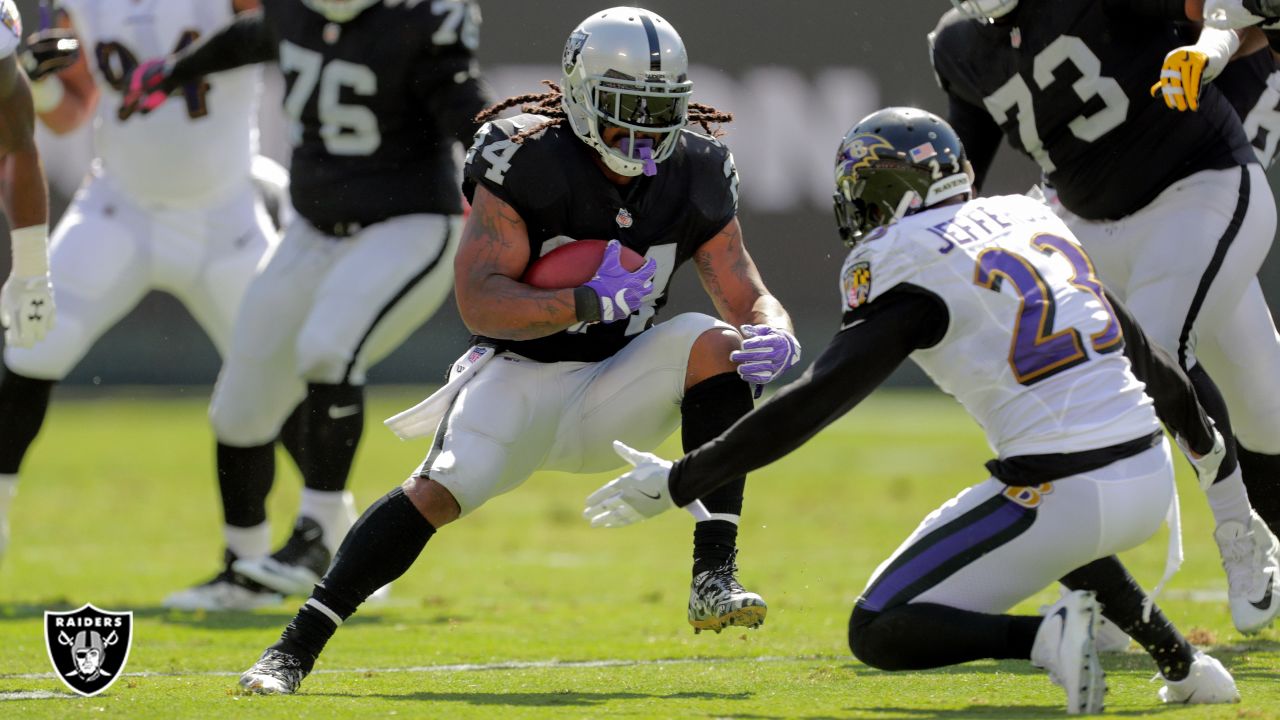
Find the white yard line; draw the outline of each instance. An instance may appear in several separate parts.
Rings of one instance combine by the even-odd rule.
[[[717,665],[735,663],[752,663],[826,662],[852,660],[848,655],[832,656],[805,656],[711,657],[675,658],[643,660],[613,659],[571,661],[551,660],[507,661],[491,663],[468,663],[380,668],[326,668],[315,670],[313,674],[385,673],[435,673],[546,669],[604,668],[682,665]],[[239,677],[240,671],[167,672],[142,671],[123,673],[124,677],[152,678],[157,677]],[[71,695],[38,691],[0,692],[0,699],[41,699],[45,697],[76,697]],[[53,673],[23,673],[19,674],[0,674],[0,680],[33,679],[56,679]]]

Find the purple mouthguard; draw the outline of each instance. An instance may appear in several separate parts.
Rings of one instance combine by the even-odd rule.
[[[652,155],[653,142],[650,138],[641,138],[634,140],[634,146],[630,137],[620,141],[619,149],[630,157],[634,153],[643,162],[643,175],[651,177],[657,174],[657,167]]]

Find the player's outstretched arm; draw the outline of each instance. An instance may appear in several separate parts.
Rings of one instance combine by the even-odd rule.
[[[47,184],[34,137],[35,114],[27,79],[18,67],[14,55],[0,59],[0,155],[4,156],[6,182],[5,202],[9,217],[13,255],[12,272],[0,292],[0,319],[7,329],[6,340],[12,345],[29,346],[44,336],[52,325],[54,313],[52,291],[49,279],[47,227],[48,205]]]
[[[118,115],[123,120],[138,112],[145,114],[162,104],[166,97],[180,87],[208,75],[248,65],[271,61],[277,59],[278,41],[273,30],[266,21],[261,8],[238,14],[232,22],[220,30],[204,37],[179,52],[164,58],[154,58],[140,63],[126,80],[126,91]]]
[[[523,220],[511,206],[480,185],[476,188],[470,213],[455,260],[455,292],[460,314],[468,329],[479,335],[496,339],[523,340],[544,337],[561,331],[579,322],[574,289],[549,290],[536,288],[519,281],[530,258],[528,233]]]

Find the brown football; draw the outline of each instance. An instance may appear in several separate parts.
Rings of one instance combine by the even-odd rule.
[[[584,239],[574,241],[558,247],[532,262],[521,279],[523,283],[544,289],[561,289],[581,286],[593,277],[601,262],[608,241]],[[635,271],[644,264],[644,258],[632,249],[622,246],[619,260],[627,271]]]

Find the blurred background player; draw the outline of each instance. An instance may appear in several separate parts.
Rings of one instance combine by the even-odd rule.
[[[678,32],[661,17],[643,9],[618,6],[586,18],[569,36],[562,55],[563,84],[546,93],[511,97],[481,114],[486,121],[467,155],[465,186],[473,204],[457,259],[457,300],[462,317],[480,342],[455,365],[452,380],[424,403],[388,422],[403,437],[435,435],[434,446],[411,478],[375,503],[348,533],[332,566],[277,642],[240,678],[243,688],[262,693],[294,693],[333,633],[376,589],[407,571],[439,528],[473,512],[491,498],[519,487],[538,469],[593,473],[618,466],[609,444],[618,435],[653,448],[680,426],[684,444],[691,448],[721,432],[753,407],[750,382],[767,383],[795,363],[800,354],[787,314],[765,286],[746,250],[737,217],[737,174],[728,149],[714,138],[685,129],[690,120],[708,126],[732,117],[691,100],[687,53]],[[702,499],[708,514],[697,524],[688,619],[695,630],[760,625],[768,610],[763,600],[737,583],[734,558],[745,475]],[[577,288],[541,289],[520,281],[532,262],[565,243],[613,236],[592,279]],[[675,269],[691,260],[723,321],[698,313],[684,313],[655,325]],[[628,271],[618,262],[623,246],[648,257],[642,266]],[[521,106],[525,114],[494,120],[502,110]]]
[[[0,394],[0,482],[12,487],[28,448],[41,428],[54,384],[65,376],[104,332],[127,314],[150,290],[162,290],[180,299],[222,354],[228,346],[233,319],[247,284],[276,238],[251,182],[258,74],[250,70],[226,76],[215,85],[200,83],[182,88],[183,100],[140,122],[123,122],[110,98],[119,96],[129,71],[140,59],[190,43],[197,36],[227,23],[250,0],[185,0],[141,5],[130,0],[64,0],[59,25],[75,33],[84,51],[59,73],[42,76],[36,84],[36,108],[42,121],[55,131],[68,131],[93,118],[96,154],[89,179],[55,229],[52,240],[51,275],[66,284],[58,299],[60,319],[44,341],[31,348],[7,346]],[[57,30],[29,41],[34,67],[58,69],[57,54],[47,49],[70,36]]]
[[[322,575],[356,514],[346,482],[363,428],[365,372],[431,316],[448,295],[462,218],[454,152],[457,142],[469,143],[476,129],[475,114],[489,103],[474,56],[481,26],[478,4],[465,0],[386,4],[372,0],[266,0],[261,11],[246,15],[182,52],[138,66],[121,113],[154,112],[168,95],[207,76],[212,84],[233,68],[276,59],[287,79],[284,110],[292,126],[291,197],[299,219],[289,225],[279,249],[250,289],[215,390],[211,414],[217,438],[218,476],[224,510],[225,565],[212,580],[169,597],[165,603],[174,608],[237,609],[271,601],[275,592],[306,593]],[[272,555],[265,502],[274,480],[274,443],[280,437],[299,460],[304,483],[299,514],[289,541]],[[254,593],[255,581],[271,589]]]
[[[836,160],[836,214],[841,235],[852,247],[841,273],[842,328],[802,377],[720,435],[673,463],[615,442],[620,455],[637,467],[589,496],[584,514],[595,526],[620,527],[680,505],[787,455],[860,403],[909,356],[980,423],[998,457],[986,463],[990,478],[961,492],[930,515],[874,573],[849,618],[849,645],[855,656],[870,667],[893,671],[941,667],[986,658],[1031,660],[1067,691],[1069,714],[1101,712],[1106,686],[1093,639],[1101,612],[1140,641],[1159,666],[1166,703],[1239,702],[1233,678],[1216,659],[1195,650],[1159,610],[1152,605],[1113,554],[1139,545],[1157,531],[1175,494],[1169,450],[1141,381],[1162,398],[1171,427],[1207,454],[1216,434],[1176,361],[1151,346],[1131,316],[1098,282],[1088,257],[1048,206],[1021,195],[974,199],[965,151],[955,132],[937,116],[912,108],[887,108],[862,119],[843,138]],[[1043,617],[1005,614],[1015,605],[1058,579],[1073,589]]]
[[[49,332],[54,318],[54,304],[49,270],[47,185],[34,137],[35,112],[28,82],[17,62],[15,54],[21,40],[22,28],[20,16],[12,0],[0,0],[0,161],[3,170],[5,208],[8,216],[12,254],[11,272],[0,291],[0,320],[6,329],[5,340],[7,348],[29,348]],[[0,468],[0,555],[2,559],[8,542],[8,509],[16,490],[16,464]],[[5,405],[0,390],[0,443],[8,430],[10,408]]]
[[[1056,190],[1063,218],[1090,254],[1108,288],[1127,303],[1150,337],[1177,357],[1224,436],[1238,439],[1238,468],[1234,444],[1207,496],[1217,525],[1215,536],[1228,578],[1232,622],[1244,633],[1258,632],[1280,614],[1280,548],[1267,526],[1280,526],[1280,393],[1263,390],[1280,381],[1280,342],[1255,277],[1274,235],[1277,214],[1268,184],[1232,107],[1214,86],[1206,85],[1194,113],[1169,113],[1164,100],[1152,97],[1152,80],[1170,83],[1182,74],[1179,27],[1200,4],[1152,0],[994,0],[957,2],[930,36],[935,73],[948,98],[948,118],[967,149],[981,182],[1004,135],[1014,147],[1037,161]],[[1225,63],[1239,44],[1235,33],[1207,30],[1196,43],[1205,66]],[[1165,81],[1150,70],[1161,64]]]

